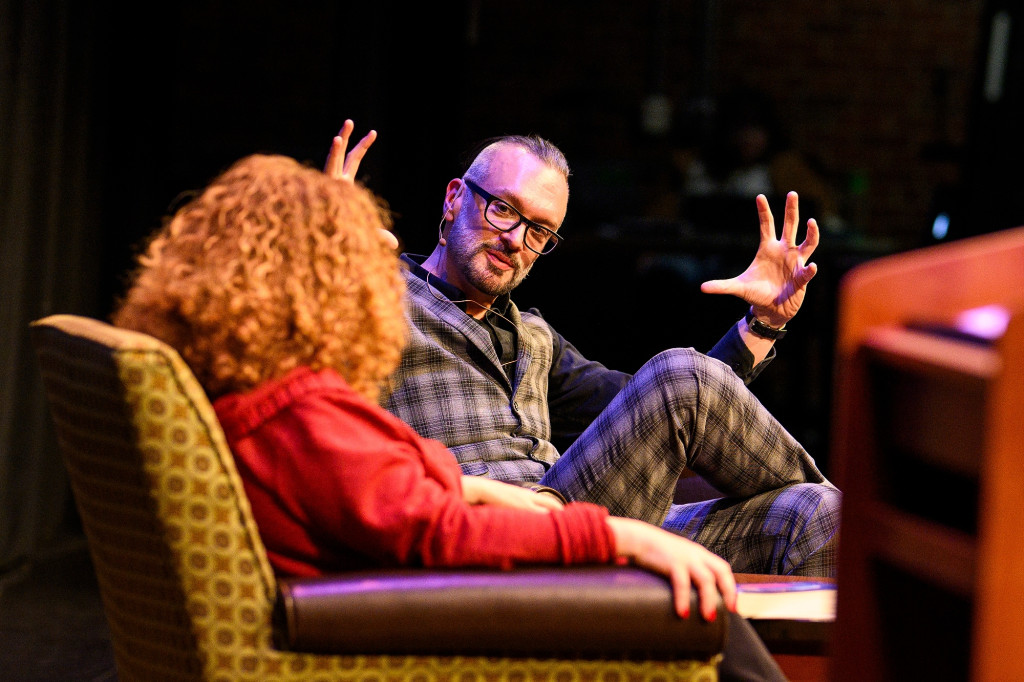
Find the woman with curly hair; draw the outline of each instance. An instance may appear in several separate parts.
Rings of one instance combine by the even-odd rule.
[[[623,557],[671,578],[678,614],[688,616],[690,584],[697,586],[705,618],[714,618],[718,591],[734,609],[735,584],[728,564],[695,543],[639,521],[609,516],[605,508],[586,503],[561,504],[551,497],[499,482],[463,475],[452,454],[439,442],[425,439],[376,403],[379,384],[398,362],[404,336],[403,287],[397,255],[381,235],[390,221],[385,205],[349,177],[338,180],[286,157],[254,155],[237,162],[167,221],[150,242],[113,322],[158,337],[178,349],[210,396],[232,450],[272,565],[282,575],[311,575],[369,565],[474,566],[506,567],[527,563],[608,563]]]

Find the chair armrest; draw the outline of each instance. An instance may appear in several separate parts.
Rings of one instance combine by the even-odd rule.
[[[637,568],[609,566],[525,568],[512,571],[400,569],[347,573],[316,578],[280,579],[274,619],[276,645],[282,649],[314,653],[385,655],[467,655],[532,657],[673,659],[683,657],[709,657],[722,651],[726,634],[724,605],[719,601],[718,617],[709,624],[698,613],[696,592],[691,592],[690,618],[680,619],[673,610],[671,585],[662,577]]]

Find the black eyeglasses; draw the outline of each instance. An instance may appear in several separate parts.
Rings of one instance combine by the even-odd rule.
[[[485,199],[487,203],[484,213],[485,218],[491,226],[502,232],[507,232],[516,228],[521,224],[526,224],[524,244],[530,250],[541,255],[549,253],[558,245],[561,240],[557,233],[524,217],[521,212],[505,201],[484,190],[473,181],[467,178],[463,178],[463,182],[475,193]]]

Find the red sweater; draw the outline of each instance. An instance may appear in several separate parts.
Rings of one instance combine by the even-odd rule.
[[[234,456],[270,561],[279,574],[304,576],[368,566],[393,565],[510,567],[522,563],[607,563],[614,558],[614,539],[604,520],[608,511],[594,504],[572,503],[559,512],[543,513],[486,505],[469,505],[462,501],[461,471],[452,454],[439,442],[420,437],[408,425],[353,391],[339,374],[327,369],[318,373],[302,368],[245,394],[230,394],[213,403]]]

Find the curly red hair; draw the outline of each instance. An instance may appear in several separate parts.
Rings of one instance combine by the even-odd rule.
[[[362,186],[333,179],[321,172],[284,156],[254,155],[238,161],[179,211],[153,236],[142,256],[133,282],[112,320],[116,325],[149,333],[177,349],[211,397],[248,390],[301,366],[336,369],[358,393],[376,401],[380,383],[396,367],[406,335],[402,304],[404,288],[397,257],[377,232],[391,225],[385,204]]]

